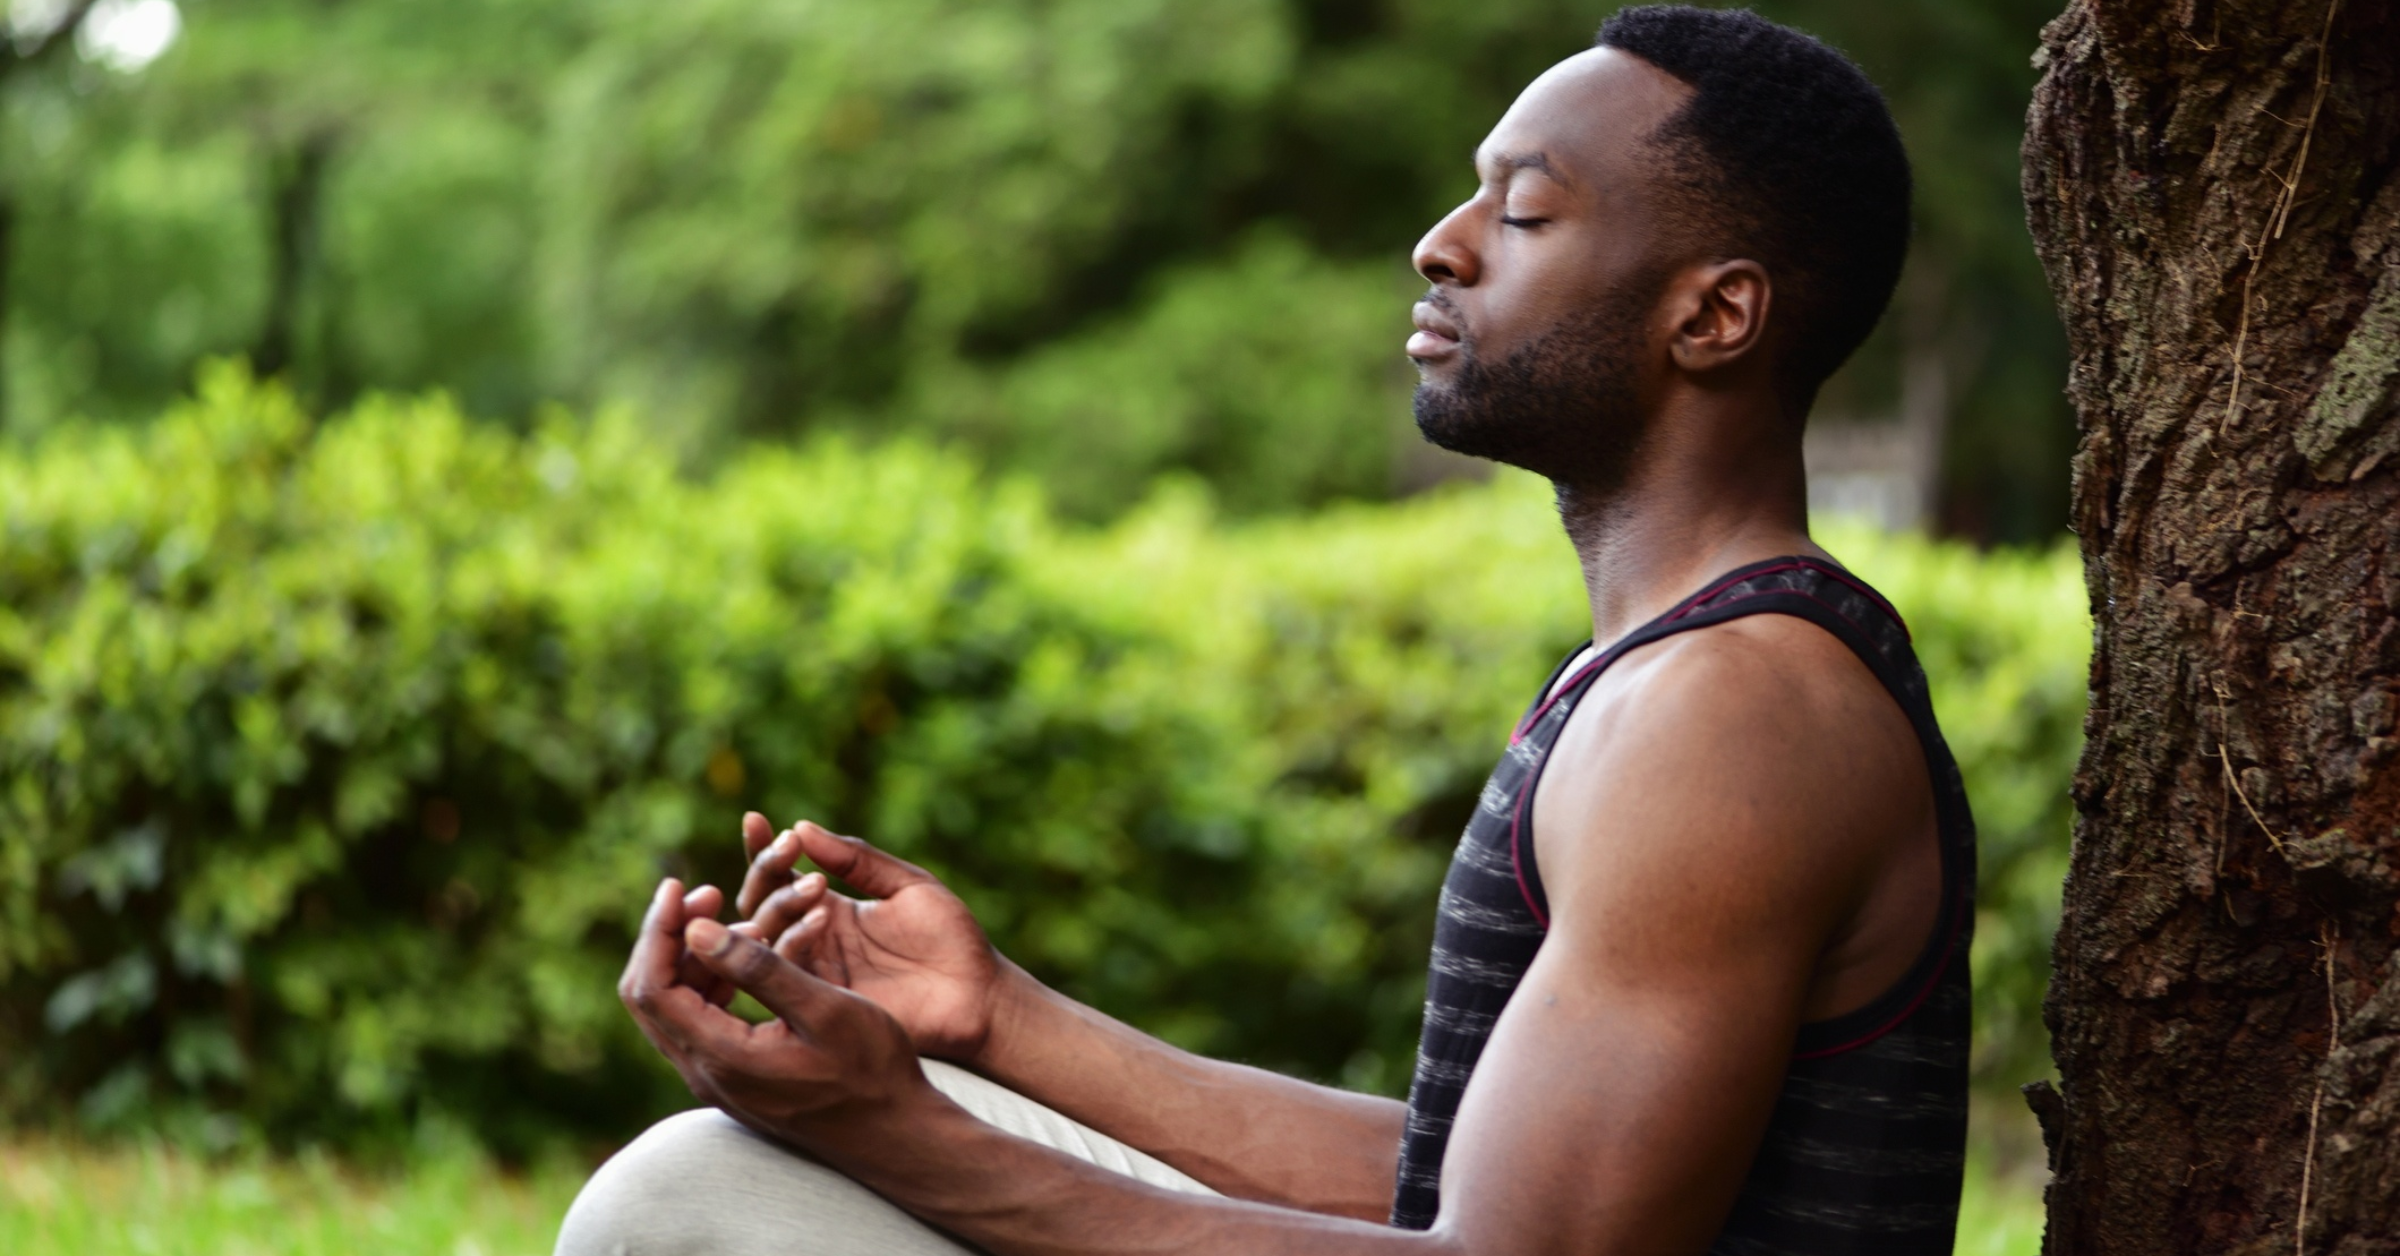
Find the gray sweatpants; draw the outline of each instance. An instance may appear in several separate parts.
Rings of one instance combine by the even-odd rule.
[[[969,1256],[975,1250],[926,1225],[839,1173],[760,1136],[711,1107],[684,1112],[657,1124],[603,1165],[579,1194],[562,1224],[555,1256]],[[1011,1133],[1156,1186],[1202,1194],[1215,1193],[1178,1170],[988,1080],[937,1060],[922,1063],[932,1084],[978,1118]]]

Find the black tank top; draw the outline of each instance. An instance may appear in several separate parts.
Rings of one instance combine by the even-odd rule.
[[[1929,943],[1901,979],[1865,1007],[1831,1020],[1802,1024],[1764,1137],[1711,1254],[1729,1256],[1807,1253],[1948,1256],[1952,1249],[1963,1162],[1970,1010],[1968,962],[1976,858],[1973,827],[1958,770],[1935,724],[1924,678],[1896,612],[1854,576],[1822,560],[1791,556],[1740,567],[1560,678],[1583,651],[1563,663],[1518,726],[1457,848],[1441,894],[1421,1040],[1400,1154],[1392,1225],[1423,1230],[1437,1217],[1443,1156],[1460,1099],[1499,1016],[1542,944],[1549,917],[1530,830],[1534,788],[1560,732],[1597,677],[1626,651],[1670,635],[1755,613],[1789,614],[1815,622],[1850,647],[1890,692],[1914,726],[1930,771],[1941,847],[1942,901]]]

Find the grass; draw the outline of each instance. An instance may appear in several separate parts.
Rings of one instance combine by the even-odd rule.
[[[210,1160],[156,1142],[103,1149],[46,1141],[0,1142],[0,1251],[16,1256],[354,1256],[545,1256],[583,1174],[575,1165],[554,1165],[523,1174],[502,1174],[471,1154],[425,1158],[403,1173],[366,1173],[323,1157]],[[2039,1181],[2010,1150],[1980,1137],[1972,1154],[1960,1215],[1958,1256],[2038,1256],[2043,1220]]]
[[[0,1142],[0,1251],[16,1256],[325,1256],[545,1256],[582,1176],[564,1165],[521,1175],[500,1174],[476,1156],[456,1155],[422,1160],[405,1173],[365,1173],[323,1157],[208,1159],[158,1143],[101,1149],[41,1141]]]

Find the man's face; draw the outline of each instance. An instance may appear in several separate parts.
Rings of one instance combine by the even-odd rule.
[[[1428,440],[1459,452],[1518,465],[1575,487],[1605,491],[1620,481],[1641,434],[1641,397],[1663,359],[1667,328],[1654,317],[1666,270],[1649,166],[1658,158],[1643,140],[1689,98],[1690,88],[1645,61],[1611,49],[1593,49],[1559,64],[1527,88],[1476,153],[1480,190],[1424,236],[1412,260],[1434,287],[1415,309],[1417,330],[1406,350],[1420,370],[1415,417]]]

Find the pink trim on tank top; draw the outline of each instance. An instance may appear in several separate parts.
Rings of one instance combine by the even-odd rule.
[[[1546,765],[1549,752],[1545,751],[1540,762],[1536,764],[1528,778],[1517,805],[1512,812],[1510,838],[1510,852],[1512,872],[1522,900],[1541,928],[1546,932],[1550,923],[1546,913],[1536,901],[1525,874],[1521,848],[1522,821],[1525,809],[1533,795],[1532,785],[1538,780],[1541,767]]]
[[[1583,681],[1595,670],[1611,662],[1623,638],[1602,651],[1595,658],[1555,685],[1534,710],[1521,720],[1511,735],[1509,744],[1513,746],[1536,724],[1565,693]],[[1698,605],[1734,583],[1762,575],[1811,566],[1807,560],[1796,560],[1752,571],[1730,573],[1660,616],[1632,631],[1638,632],[1652,624],[1671,623],[1687,615]]]
[[[1848,1042],[1807,1052],[1795,1052],[1792,1058],[1803,1060],[1824,1058],[1849,1052],[1863,1047],[1894,1031],[1916,1013],[1937,986],[1956,952],[1958,939],[1966,914],[1972,910],[1972,903],[1961,903],[1954,910],[1956,914],[1942,944],[1943,953],[1934,970],[1902,1009],[1878,1027]]]

